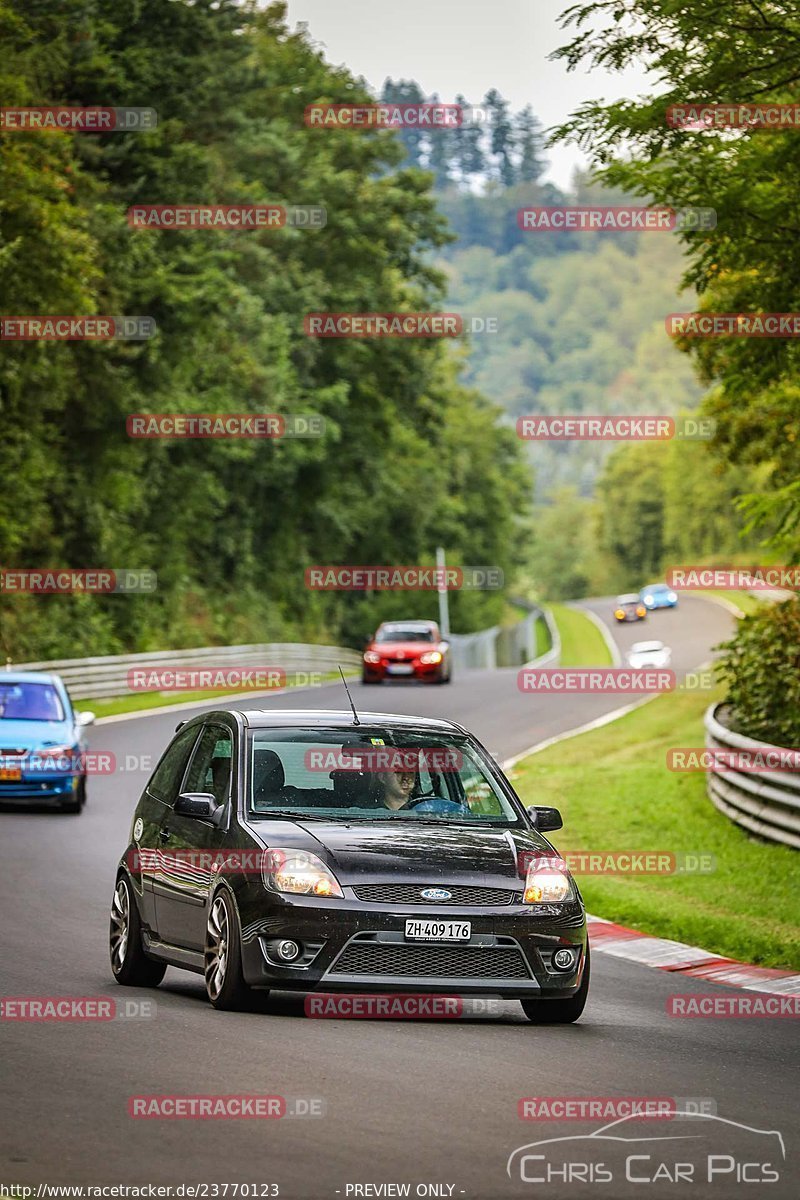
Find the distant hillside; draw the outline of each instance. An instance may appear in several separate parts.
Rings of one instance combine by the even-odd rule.
[[[481,196],[450,190],[436,194],[459,240],[441,252],[441,264],[449,279],[449,307],[469,315],[498,318],[498,333],[473,336],[465,378],[506,409],[512,418],[528,413],[673,414],[696,406],[702,394],[687,357],[675,351],[664,331],[664,317],[668,312],[692,307],[691,295],[678,292],[683,260],[676,235],[659,233],[564,233],[524,232],[517,227],[516,212],[523,205],[566,203],[555,188],[530,182],[506,188],[491,184],[489,193]],[[528,447],[536,472],[536,494],[541,498],[567,484],[588,496],[613,443],[550,443]],[[577,200],[581,203],[621,203],[619,197],[582,187]]]

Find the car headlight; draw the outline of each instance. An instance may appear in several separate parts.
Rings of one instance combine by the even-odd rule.
[[[636,608],[637,615],[641,617],[646,615],[646,609],[642,604]]]
[[[378,664],[382,661],[379,653],[372,651],[366,651],[363,656],[364,662],[371,664]]]
[[[421,664],[436,664],[442,661],[442,655],[439,651],[425,652],[421,655],[419,660]]]
[[[79,748],[73,744],[65,744],[56,746],[50,746],[29,752],[27,766],[29,770],[41,770],[47,772],[63,771],[71,774],[80,769],[80,755]]]
[[[652,604],[653,602],[653,596],[651,595],[646,595],[644,598],[644,603],[647,604]]]
[[[620,609],[616,609],[614,614],[617,619],[623,619],[625,615],[624,610]]]
[[[281,893],[312,895],[319,897],[342,897],[343,893],[339,882],[325,864],[314,854],[296,849],[272,848],[265,853],[262,876],[266,886]]]
[[[668,600],[673,603],[677,601],[677,594],[673,592],[668,592]]]
[[[567,872],[553,867],[537,865],[534,861],[528,868],[523,897],[523,902],[528,904],[551,903],[560,903],[573,897],[573,891],[571,878]]]

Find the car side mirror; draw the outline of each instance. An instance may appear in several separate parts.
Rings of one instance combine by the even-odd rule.
[[[198,819],[202,819],[214,822],[216,824],[221,816],[224,806],[218,804],[215,796],[210,793],[199,793],[187,792],[179,795],[175,803],[174,810],[176,814]]]
[[[78,711],[75,715],[76,724],[80,727],[85,727],[94,724],[96,718],[94,713],[90,711]]]
[[[553,807],[538,806],[534,806],[528,810],[533,826],[540,832],[554,831],[563,827],[563,822],[561,814],[559,810]]]

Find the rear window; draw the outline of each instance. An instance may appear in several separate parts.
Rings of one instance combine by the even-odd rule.
[[[58,692],[54,686],[48,683],[38,683],[24,682],[20,683],[4,682],[0,678],[0,720],[63,721],[65,718],[64,707]]]

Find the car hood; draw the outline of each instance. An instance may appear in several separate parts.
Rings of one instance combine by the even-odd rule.
[[[1,719],[0,724],[0,750],[19,749],[35,750],[56,745],[73,745],[76,739],[76,730],[70,721],[36,721],[13,719]]]
[[[399,652],[414,655],[439,650],[439,644],[428,641],[400,641],[388,643],[384,642],[370,644],[369,649],[382,654],[395,654]]]
[[[552,857],[551,846],[533,830],[473,829],[466,826],[412,824],[412,819],[396,823],[380,820],[351,823],[313,821],[305,825],[300,817],[296,822],[257,822],[253,831],[270,846],[297,846],[316,854],[331,866],[341,883],[346,885],[401,879],[422,884],[455,883],[461,879],[487,886],[508,887],[521,882],[519,862],[530,854]]]

